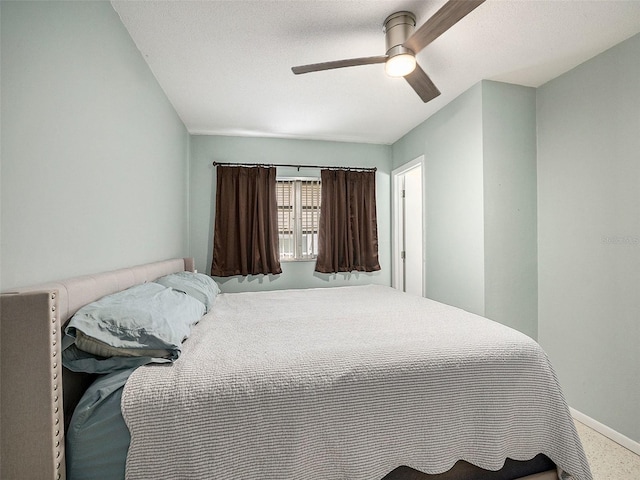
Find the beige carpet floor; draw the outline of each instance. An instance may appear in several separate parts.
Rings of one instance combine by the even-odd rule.
[[[594,480],[640,480],[640,456],[623,447],[592,429],[577,421],[576,422],[576,427],[582,442],[584,450],[590,465]]]

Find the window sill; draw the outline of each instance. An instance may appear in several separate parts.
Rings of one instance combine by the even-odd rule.
[[[280,262],[283,263],[287,263],[308,262],[316,262],[317,257],[313,257],[311,258],[302,258],[298,259],[286,258],[280,258]]]

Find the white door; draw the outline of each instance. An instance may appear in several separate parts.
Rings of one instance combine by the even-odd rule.
[[[424,261],[423,222],[423,156],[392,172],[393,186],[394,219],[393,252],[394,267],[393,272],[393,286],[398,289],[418,295],[424,295]]]

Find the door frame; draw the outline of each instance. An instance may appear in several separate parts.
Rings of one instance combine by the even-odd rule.
[[[409,171],[419,166],[421,167],[422,203],[422,293],[424,297],[426,292],[425,243],[425,219],[426,195],[424,194],[425,178],[425,159],[423,154],[413,160],[393,170],[391,175],[392,215],[392,287],[397,289],[403,286],[403,261],[401,257],[401,247],[403,240],[403,216],[401,190],[402,192],[402,180],[404,175]]]

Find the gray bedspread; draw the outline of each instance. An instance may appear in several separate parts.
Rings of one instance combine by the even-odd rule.
[[[183,354],[172,366],[154,365],[139,368],[128,380],[122,398],[122,412],[131,434],[126,473],[127,479],[146,479],[376,480],[402,464],[427,473],[443,473],[461,459],[486,469],[499,470],[506,459],[527,460],[542,452],[554,461],[567,479],[591,480],[590,471],[553,369],[541,347],[527,336],[485,318],[423,298],[407,295],[384,286],[366,286],[219,295],[212,311],[200,322],[184,345]]]

